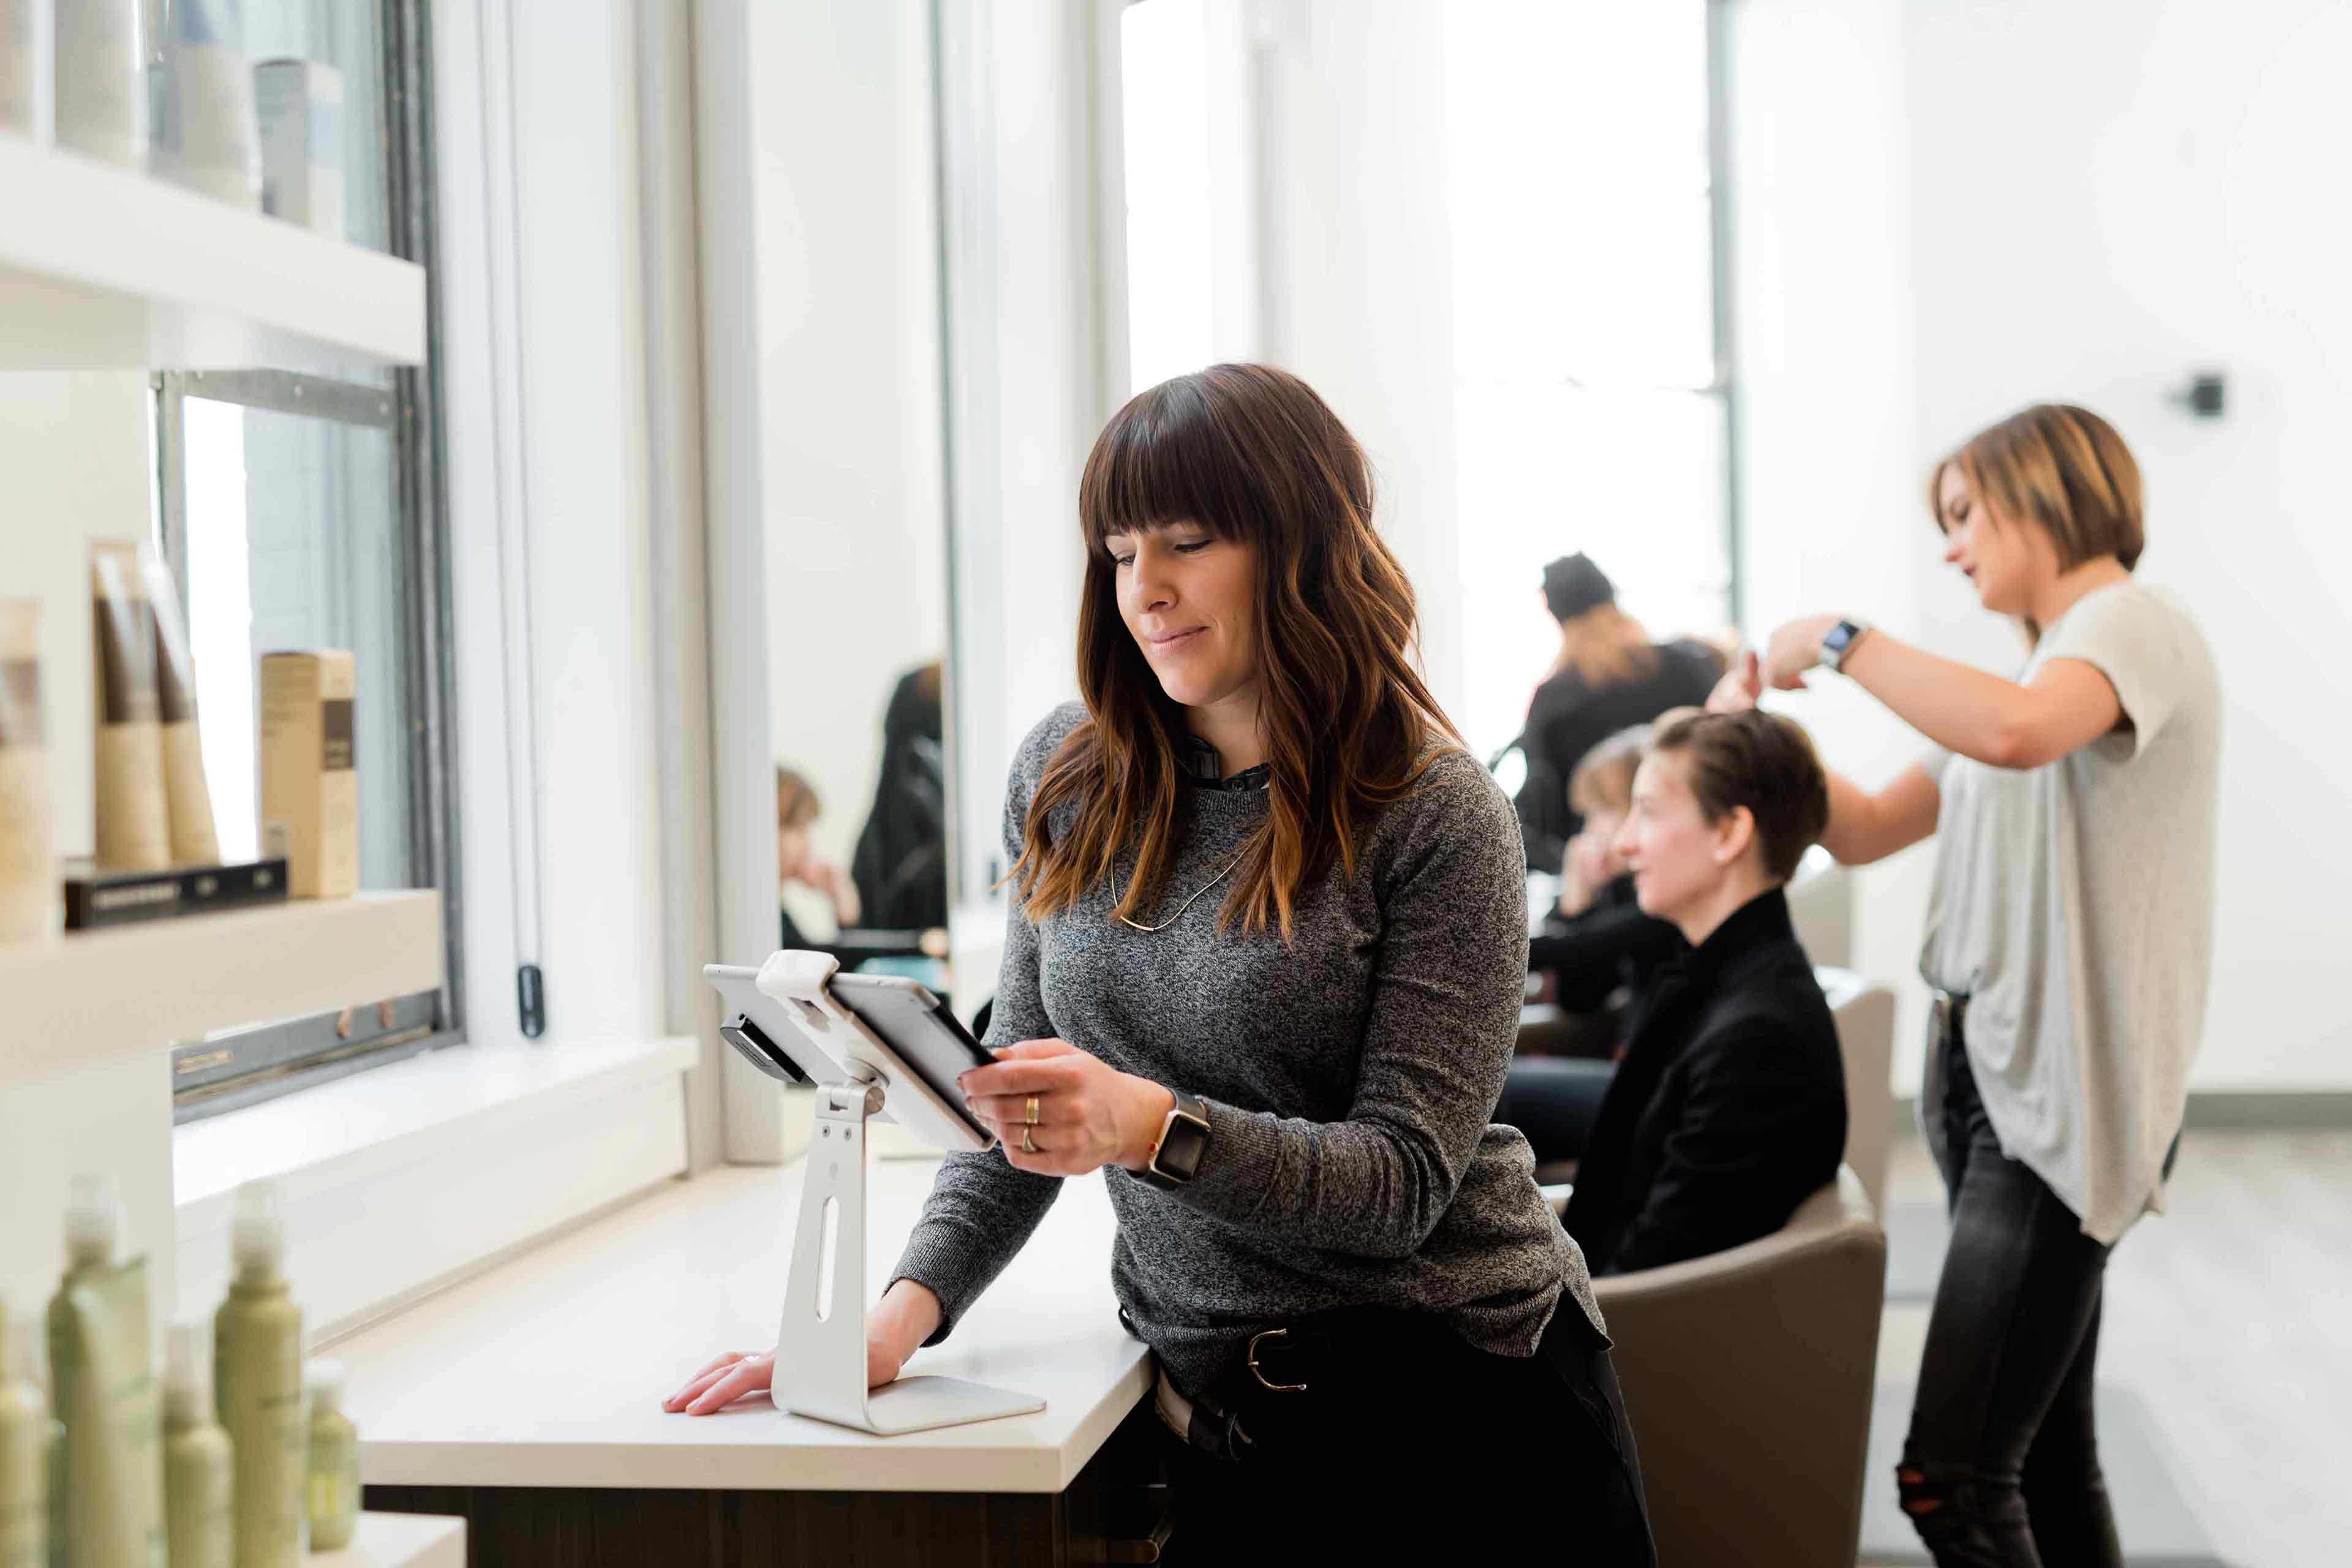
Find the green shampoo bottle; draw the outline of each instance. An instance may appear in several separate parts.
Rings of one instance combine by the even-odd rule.
[[[361,1506],[358,1428],[341,1408],[345,1375],[339,1361],[320,1360],[310,1363],[306,1374],[306,1390],[310,1406],[309,1447],[309,1520],[311,1547],[316,1551],[338,1550],[347,1545],[355,1531]]]
[[[278,1192],[270,1183],[251,1183],[236,1191],[231,1237],[235,1271],[228,1295],[214,1320],[218,1414],[234,1449],[234,1568],[300,1568],[307,1543],[305,1497],[307,1435],[303,1405],[300,1316],[282,1271],[284,1228]]]
[[[48,1568],[47,1516],[53,1425],[46,1394],[34,1378],[37,1341],[32,1321],[17,1317],[5,1301],[0,1301],[0,1568]]]
[[[211,1325],[200,1321],[173,1324],[167,1338],[163,1433],[168,1568],[232,1568],[233,1459],[230,1440],[215,1418]]]
[[[116,1258],[121,1207],[112,1178],[99,1173],[73,1177],[65,1218],[68,1268],[48,1312],[52,1397],[64,1428],[61,1488],[51,1521],[53,1545],[61,1541],[66,1568],[161,1568],[164,1561],[163,1471],[144,1260]]]

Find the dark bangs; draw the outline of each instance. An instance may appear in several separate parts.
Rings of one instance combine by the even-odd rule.
[[[1090,552],[1102,552],[1110,536],[1151,531],[1189,521],[1219,538],[1257,542],[1265,533],[1274,501],[1257,480],[1259,468],[1234,432],[1220,426],[1205,386],[1224,366],[1171,379],[1137,395],[1114,416],[1089,456],[1081,481],[1079,510],[1082,534]]]

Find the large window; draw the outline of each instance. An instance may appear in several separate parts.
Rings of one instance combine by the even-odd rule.
[[[431,372],[355,367],[319,374],[313,369],[164,374],[155,378],[156,533],[185,597],[205,765],[226,859],[259,853],[256,674],[260,655],[276,649],[351,649],[358,670],[354,743],[359,788],[362,889],[440,888],[447,938],[443,987],[407,997],[354,997],[339,1011],[305,1018],[262,1020],[173,1048],[175,1113],[184,1121],[460,1038],[456,849],[449,809],[445,521],[437,478]],[[256,59],[293,57],[326,61],[342,73],[347,239],[430,264],[429,89],[419,0],[249,0],[244,10],[247,51]]]
[[[1539,601],[1540,569],[1554,557],[1584,550],[1615,580],[1622,605],[1660,637],[1727,629],[1736,617],[1730,375],[1717,296],[1721,240],[1711,77],[1711,0],[1644,0],[1639,5],[1486,0],[1444,8],[1453,287],[1458,529],[1465,596],[1466,700],[1458,715],[1475,746],[1490,754],[1518,733],[1531,689],[1558,652],[1558,633]]]

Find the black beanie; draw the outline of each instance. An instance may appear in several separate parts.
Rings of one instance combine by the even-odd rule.
[[[1614,588],[1605,574],[1582,552],[1553,560],[1543,571],[1543,591],[1552,616],[1563,623],[1596,607],[1614,602]]]

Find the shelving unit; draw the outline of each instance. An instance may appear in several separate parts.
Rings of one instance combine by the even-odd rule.
[[[423,268],[193,193],[142,174],[0,133],[0,370],[240,368],[261,366],[304,369],[359,363],[411,364],[425,358],[425,277]]]
[[[335,900],[292,900],[265,908],[188,916],[64,935],[48,943],[0,949],[0,996],[5,996],[7,1018],[0,1026],[0,1082],[131,1053],[149,1053],[160,1076],[166,1043],[199,1038],[206,1032],[435,988],[442,972],[440,895],[429,890],[363,894]]]

